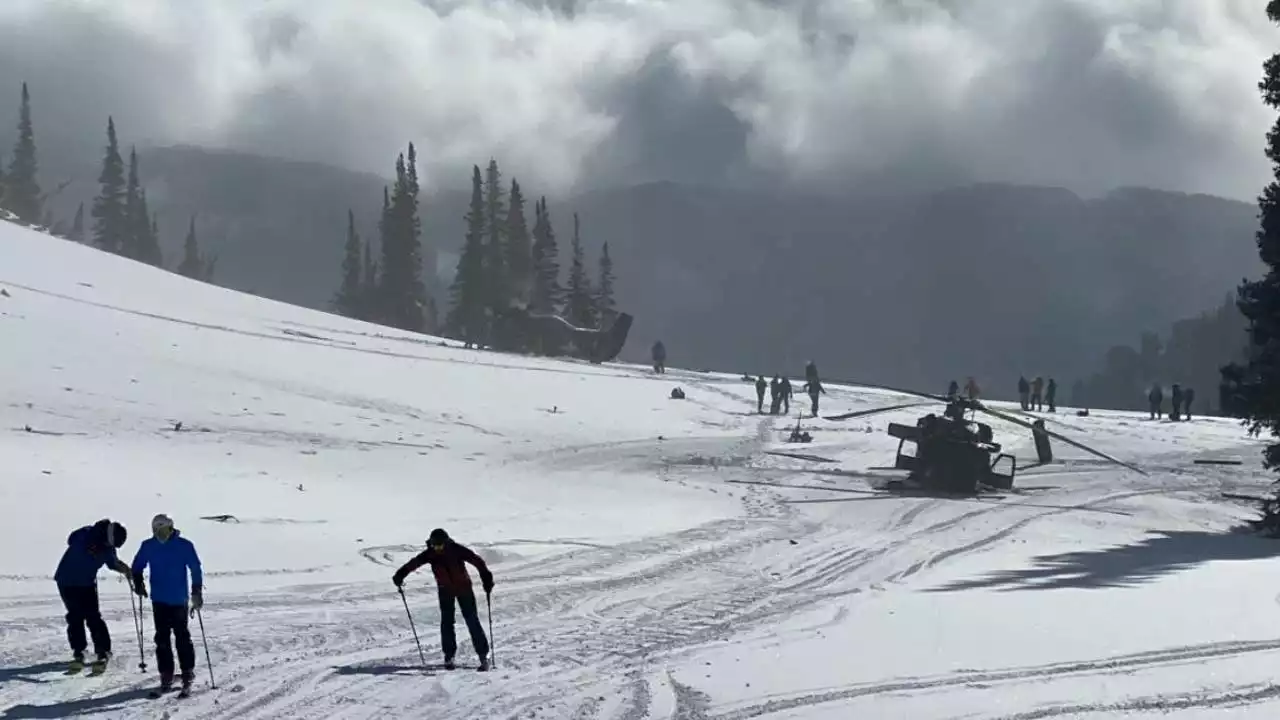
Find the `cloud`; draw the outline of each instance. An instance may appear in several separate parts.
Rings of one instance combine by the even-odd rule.
[[[322,161],[384,174],[407,140],[418,143],[428,184],[463,184],[470,166],[494,156],[527,184],[555,191],[590,183],[658,179],[717,181],[758,178],[823,183],[868,179],[981,180],[1059,184],[1090,194],[1123,185],[1145,185],[1252,198],[1268,177],[1261,143],[1274,114],[1261,105],[1256,88],[1263,59],[1280,46],[1280,34],[1253,3],[1200,0],[458,0],[218,0],[7,0],[0,4],[0,89],[0,111],[11,112],[18,80],[33,82],[41,133],[67,151],[97,154],[107,113],[115,115],[126,140],[143,144],[198,143]]]

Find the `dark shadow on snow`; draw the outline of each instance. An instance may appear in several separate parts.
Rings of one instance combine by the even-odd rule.
[[[421,665],[348,665],[346,666],[334,666],[334,672],[339,675],[405,675],[428,676],[432,675],[444,666],[429,666],[425,668]]]
[[[9,708],[0,716],[0,720],[56,719],[122,709],[129,702],[147,697],[149,690],[145,688],[133,688],[99,697],[52,703],[48,705],[16,705]]]
[[[975,589],[1004,589],[1114,588],[1137,585],[1208,562],[1233,560],[1242,561],[1270,558],[1280,555],[1280,544],[1242,531],[1227,533],[1214,533],[1200,531],[1154,532],[1141,542],[1098,550],[1038,556],[1031,567],[996,572],[977,579],[957,581],[931,590],[937,592]]]
[[[26,667],[0,668],[0,684],[12,681],[16,681],[35,684],[48,682],[49,680],[31,676],[67,669],[68,663],[49,662]]]

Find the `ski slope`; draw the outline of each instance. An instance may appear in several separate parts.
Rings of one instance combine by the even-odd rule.
[[[586,364],[478,351],[220,289],[0,222],[0,529],[0,718],[562,718],[575,720],[913,718],[1115,718],[1170,714],[1191,718],[1275,718],[1280,711],[1277,543],[1229,532],[1254,510],[1220,498],[1223,491],[1260,493],[1270,480],[1258,467],[1257,446],[1234,422],[1203,418],[1177,425],[1123,413],[1053,416],[1054,429],[1147,469],[1145,477],[1057,443],[1058,462],[1022,474],[1028,495],[970,501],[874,496],[857,472],[891,463],[896,442],[883,432],[889,421],[912,422],[920,407],[841,422],[806,422],[813,444],[783,443],[795,419],[756,415],[753,388],[730,375]],[[202,554],[206,575],[204,619],[216,690],[200,646],[195,696],[146,700],[156,681],[149,628],[142,673],[126,585],[104,570],[99,585],[117,656],[104,677],[67,677],[63,613],[51,576],[70,530],[108,515],[129,527],[128,560],[157,512],[167,512]],[[459,670],[424,673],[392,575],[438,525],[486,557],[497,579],[492,608],[496,669],[480,674],[459,618]],[[420,571],[405,586],[429,663],[439,661],[436,598],[430,572]],[[828,386],[827,414],[913,401],[890,391]],[[1034,457],[1029,432],[997,420],[996,437],[1025,464]],[[1242,458],[1242,466],[1194,465],[1209,456]]]

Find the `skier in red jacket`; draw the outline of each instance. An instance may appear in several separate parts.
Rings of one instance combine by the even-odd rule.
[[[441,636],[446,668],[453,669],[457,645],[454,627],[455,621],[455,601],[462,614],[479,660],[478,670],[488,671],[489,644],[478,615],[477,603],[465,562],[474,565],[479,573],[485,594],[491,594],[494,583],[493,577],[485,562],[470,549],[452,540],[444,529],[436,528],[429,536],[427,549],[410,560],[394,574],[393,581],[397,588],[401,587],[406,576],[424,565],[430,564],[437,583],[441,617]]]

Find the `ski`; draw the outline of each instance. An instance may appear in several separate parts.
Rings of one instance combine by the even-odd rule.
[[[159,699],[164,695],[175,691],[173,687],[163,687],[161,688],[154,689],[148,693],[148,699]]]

